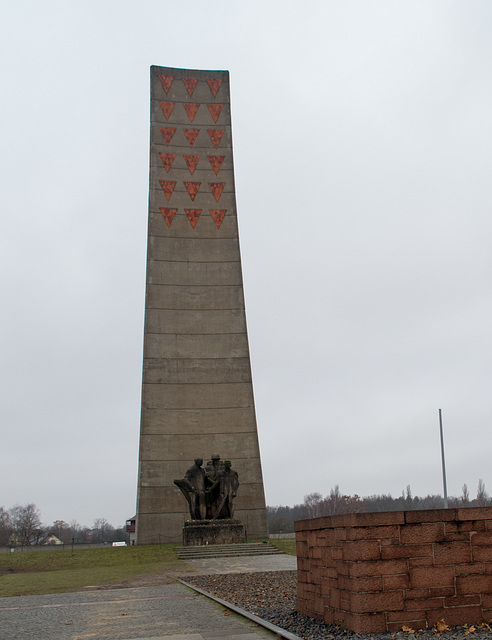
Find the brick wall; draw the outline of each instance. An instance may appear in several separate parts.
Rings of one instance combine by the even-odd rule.
[[[295,522],[298,568],[297,610],[302,614],[340,625],[357,633],[373,633],[398,630],[404,625],[417,629],[432,627],[442,618],[450,626],[488,622],[492,619],[492,507],[456,509],[354,514],[319,518]]]

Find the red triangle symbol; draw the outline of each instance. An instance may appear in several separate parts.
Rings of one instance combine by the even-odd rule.
[[[190,172],[190,174],[193,174],[200,157],[199,155],[184,155],[184,158]]]
[[[194,122],[193,121],[197,112],[199,108],[200,104],[192,103],[184,103],[183,105],[188,116],[190,120],[190,122]]]
[[[174,77],[173,76],[163,75],[158,75],[159,79],[161,83],[166,94],[167,94],[169,90],[174,79]]]
[[[183,131],[191,147],[193,147],[199,132],[199,129],[183,129]]]
[[[177,211],[177,209],[165,208],[160,208],[160,210],[168,227],[170,227],[175,215]]]
[[[217,149],[219,145],[222,137],[224,133],[224,130],[217,130],[207,129],[208,132],[213,144]]]
[[[159,101],[159,104],[166,120],[168,120],[170,116],[175,105],[175,102],[163,101]]]
[[[160,157],[167,172],[169,172],[169,171],[176,156],[176,154],[171,154],[160,152],[162,153],[159,153]]]
[[[192,227],[195,228],[197,222],[202,210],[200,209],[185,209],[185,212],[190,222]]]
[[[190,96],[191,97],[198,82],[198,78],[183,78],[183,81]]]
[[[206,81],[214,97],[215,97],[222,83],[222,79],[207,79]]]
[[[225,156],[207,156],[213,170],[216,175],[217,175],[219,171],[224,160]]]
[[[172,194],[176,184],[176,181],[159,181],[160,184],[165,194],[167,199],[169,200]]]
[[[207,104],[207,107],[210,113],[210,114],[216,124],[221,112],[224,105],[222,104]]]
[[[194,201],[201,184],[201,182],[184,182],[185,187],[189,194],[192,201]]]
[[[170,142],[176,130],[175,126],[174,128],[159,127],[162,136],[167,146]]]
[[[218,202],[221,196],[223,190],[225,186],[225,183],[209,183],[209,185],[210,189],[216,200]]]
[[[219,229],[221,225],[227,210],[209,210],[212,217],[218,229]]]

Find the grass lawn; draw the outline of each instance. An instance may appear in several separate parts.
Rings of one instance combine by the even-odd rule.
[[[115,547],[75,550],[68,549],[53,551],[21,551],[0,554],[0,597],[5,597],[69,592],[96,585],[109,585],[134,576],[157,573],[165,573],[187,568],[186,564],[178,558],[175,545],[146,545],[144,546]],[[269,539],[270,543],[288,555],[296,555],[295,539]]]
[[[267,541],[269,541],[271,545],[279,549],[284,553],[288,555],[296,556],[296,542],[295,538],[271,538]]]
[[[67,592],[88,586],[115,582],[136,575],[155,573],[163,573],[187,566],[176,556],[176,545],[150,545],[148,546],[116,547],[83,550],[39,551],[31,551],[0,554],[0,597]]]

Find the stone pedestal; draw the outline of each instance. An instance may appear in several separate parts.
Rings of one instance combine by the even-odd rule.
[[[243,524],[239,520],[231,519],[225,519],[216,521],[209,520],[197,521],[199,520],[185,522],[183,529],[183,546],[189,546],[224,544],[236,544],[245,542],[245,532]]]

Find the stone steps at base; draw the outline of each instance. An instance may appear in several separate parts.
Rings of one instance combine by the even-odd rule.
[[[265,555],[271,555],[282,554],[281,551],[268,543],[242,543],[244,544],[226,545],[210,545],[194,546],[178,547],[177,551],[179,558],[184,560],[189,559],[202,559],[218,557],[252,556]]]

